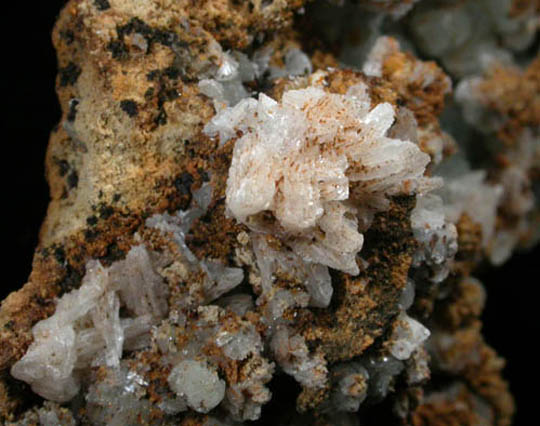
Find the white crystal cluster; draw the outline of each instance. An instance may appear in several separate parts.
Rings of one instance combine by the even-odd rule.
[[[363,244],[363,237],[359,230],[359,223],[368,223],[373,212],[387,208],[389,195],[408,194],[426,187],[428,180],[422,176],[430,157],[422,153],[414,143],[385,136],[394,121],[394,109],[389,103],[382,103],[372,108],[366,85],[360,84],[350,88],[346,95],[329,94],[320,87],[286,91],[279,103],[261,93],[258,100],[250,98],[220,112],[204,129],[209,136],[220,136],[220,142],[224,143],[239,132],[243,135],[236,140],[227,184],[226,201],[228,212],[239,221],[249,226],[254,233],[278,235],[300,260],[299,265],[307,279],[310,294],[316,305],[326,305],[329,301],[328,279],[324,279],[326,273],[320,267],[316,274],[323,285],[320,291],[314,288],[309,264],[321,265],[353,274],[360,272],[355,259]],[[263,280],[270,274],[271,267],[264,259]],[[276,221],[269,223],[263,219],[266,212],[270,212]],[[265,282],[262,289],[267,291],[271,284]]]
[[[418,347],[429,337],[430,333],[428,329],[419,322],[409,316],[403,311],[398,317],[393,333],[391,337],[392,344],[390,348],[390,352],[397,360],[407,360]]]
[[[483,133],[488,133],[497,131],[503,126],[507,118],[499,115],[490,110],[490,104],[492,100],[483,93],[481,89],[484,78],[475,74],[474,76],[462,79],[456,87],[455,96],[456,101],[463,107],[463,115],[466,122],[472,125]]]
[[[522,217],[528,214],[534,209],[536,200],[534,193],[531,175],[533,170],[540,169],[540,129],[534,129],[527,128],[522,133],[515,150],[510,151],[507,155],[510,164],[501,173],[499,181],[503,188],[503,192],[501,202],[501,207],[509,214],[515,217]]]
[[[269,383],[273,376],[274,370],[274,364],[269,362],[263,358],[253,357],[248,359],[241,372],[246,376],[242,380],[228,387],[227,393],[224,405],[231,415],[233,419],[256,420],[260,418],[263,405],[270,401],[272,394],[266,385]]]
[[[288,374],[292,375],[299,383],[308,388],[322,388],[326,384],[327,378],[327,372],[326,361],[322,353],[310,353],[303,337],[297,334],[291,335],[288,329],[284,327],[276,331],[272,339],[271,346],[276,360],[284,371]]]
[[[271,48],[256,50],[251,59],[243,53],[235,51],[229,53],[223,52],[221,56],[221,64],[212,77],[203,79],[198,84],[199,90],[204,94],[213,99],[216,112],[228,106],[234,106],[243,99],[250,96],[250,90],[243,84],[267,77],[271,80],[282,77],[293,77],[311,73],[312,67],[309,57],[303,52],[296,48],[289,49],[284,55],[284,68],[268,65],[273,52]]]
[[[522,51],[532,44],[539,25],[538,13],[533,5],[523,13],[513,16],[509,13],[513,0],[472,0],[460,2],[423,2],[412,12],[409,27],[416,44],[424,54],[438,58],[451,73],[461,77],[479,72],[496,61],[510,62],[512,51]]]
[[[497,112],[496,107],[504,98],[505,85],[501,84],[500,90],[484,90],[483,83],[499,66],[518,73],[522,62],[517,55],[526,51],[533,43],[540,27],[540,14],[533,4],[523,4],[511,12],[516,3],[509,0],[482,0],[478,1],[465,1],[454,4],[441,2],[423,2],[412,13],[408,24],[415,43],[423,53],[440,60],[447,70],[459,79],[455,93],[455,101],[463,110],[452,115],[453,106],[449,108],[448,119],[443,123],[458,139],[462,148],[466,150],[472,145],[481,145],[495,158],[501,154],[505,161],[505,165],[497,164],[488,184],[486,177],[479,177],[480,171],[470,172],[446,186],[461,202],[450,202],[454,207],[469,204],[469,209],[462,210],[482,226],[484,248],[491,262],[496,265],[503,264],[517,247],[530,247],[540,240],[538,221],[534,216],[534,207],[538,203],[532,187],[531,172],[540,165],[540,142],[538,126],[524,127],[513,147],[502,147],[495,134],[513,118]],[[485,192],[484,204],[478,199],[472,204],[470,195],[474,192],[479,193]],[[497,213],[511,219],[506,223],[499,221],[495,227]],[[462,119],[484,137],[467,131]]]
[[[189,272],[197,274],[202,273],[204,277],[201,288],[196,288],[195,283],[190,289],[191,295],[184,300],[186,306],[202,303],[209,303],[231,290],[243,281],[243,272],[241,268],[227,267],[217,260],[213,259],[207,259],[199,260],[187,246],[185,239],[194,221],[206,213],[212,197],[212,187],[206,182],[201,188],[193,193],[194,206],[184,211],[180,210],[173,215],[166,213],[153,215],[145,221],[147,227],[157,229],[166,234],[171,236],[179,251]]]
[[[413,259],[415,267],[426,266],[430,269],[430,280],[435,283],[442,282],[452,266],[454,256],[457,250],[457,234],[455,227],[464,215],[482,228],[482,247],[489,260],[495,265],[500,265],[508,259],[525,234],[533,245],[540,237],[540,233],[534,234],[535,222],[526,216],[534,209],[535,197],[531,189],[530,172],[540,151],[537,138],[527,137],[521,140],[517,150],[508,154],[509,164],[497,177],[496,182],[488,181],[485,170],[470,170],[470,165],[459,156],[446,160],[438,171],[446,184],[435,193],[418,197],[416,206],[411,215],[411,222],[415,238],[420,243]],[[512,227],[504,228],[497,224],[497,217],[501,211],[515,219]]]
[[[499,204],[502,193],[502,188],[498,185],[493,185],[486,182],[486,175],[485,171],[479,170],[477,171],[471,171],[453,179],[447,179],[444,187],[439,191],[444,203],[445,214],[449,221],[453,223],[457,223],[462,215],[466,214],[476,223],[480,224],[482,229],[482,243],[485,248],[493,236],[495,231],[495,223],[497,215],[497,207]]]
[[[329,371],[322,353],[309,351],[303,337],[289,328],[282,315],[291,307],[327,307],[331,300],[333,290],[328,267],[354,274],[359,272],[356,256],[364,243],[362,233],[368,228],[374,213],[388,208],[388,196],[431,190],[438,182],[424,177],[425,168],[431,159],[413,142],[399,138],[400,134],[415,132],[394,129],[390,138],[389,130],[395,121],[394,108],[389,104],[371,105],[366,86],[360,84],[350,88],[346,95],[328,94],[322,87],[314,85],[305,89],[286,91],[279,103],[261,93],[258,101],[250,98],[240,101],[236,106],[222,110],[204,129],[209,136],[219,136],[221,144],[240,135],[236,140],[226,189],[226,203],[229,214],[252,229],[250,238],[260,275],[264,320],[270,331],[270,348],[280,368],[307,388],[322,388],[341,374]],[[384,362],[366,361],[374,372],[373,384],[368,386],[368,374],[364,367],[341,378],[340,391],[333,394],[330,405],[340,411],[356,410],[372,386],[374,394],[385,394],[393,376],[403,370],[402,361],[418,351],[430,332],[403,312],[413,303],[414,292],[408,291],[409,297],[396,324],[391,353],[395,356]],[[302,284],[305,291],[279,288],[273,283],[276,272]],[[267,237],[278,238],[282,246],[276,247]],[[455,249],[452,245],[444,258],[453,256]],[[427,216],[418,228],[434,220]],[[381,374],[386,364],[391,366],[386,376]],[[439,236],[431,236],[424,249]],[[403,117],[402,124],[408,119],[414,124],[414,117]],[[442,224],[432,230],[441,232]]]
[[[352,361],[337,363],[330,368],[329,374],[331,391],[328,399],[324,401],[322,411],[328,414],[336,423],[340,413],[356,413],[364,401],[368,398],[372,401],[379,401],[390,392],[397,376],[404,371],[404,363],[390,355],[372,355],[363,356]],[[343,424],[339,422],[334,424]]]
[[[58,404],[49,401],[45,401],[42,406],[38,408],[36,407],[26,412],[22,418],[15,422],[6,422],[4,426],[37,426],[35,425],[44,426],[75,426],[78,424],[76,419],[69,409],[64,408]]]
[[[368,385],[369,373],[359,362],[351,362],[349,363],[342,363],[333,368],[331,372],[332,389],[333,389],[327,409],[329,411],[335,411],[354,412],[358,411],[361,403],[366,399],[368,392]]]
[[[442,162],[444,150],[455,143],[449,134],[431,125],[418,126],[413,112],[403,107],[398,110],[395,124],[392,130],[401,135],[405,134],[412,141],[418,144],[424,152],[428,153],[432,158],[432,165]],[[450,94],[452,90],[452,83],[450,78],[431,62],[424,61],[417,59],[410,59],[411,63],[403,67],[408,71],[397,73],[397,79],[406,77],[406,81],[401,82],[411,87],[420,87],[423,91],[428,92],[432,89],[431,85],[443,85],[445,94]],[[367,76],[383,77],[383,67],[386,61],[394,55],[402,55],[403,51],[398,41],[392,37],[382,36],[377,38],[367,57],[362,69]],[[416,102],[420,104],[425,102],[411,93],[409,101],[411,105]]]
[[[244,98],[248,97],[249,93],[242,83],[252,81],[261,76],[264,71],[264,58],[260,61],[250,61],[245,54],[238,52],[231,53],[223,53],[221,64],[212,78],[202,79],[199,83],[199,88],[202,93],[213,99],[216,110],[219,110],[229,105],[234,105]]]
[[[479,351],[482,345],[476,344],[468,351],[464,351],[459,349],[463,342],[463,333],[477,332],[480,330],[463,328],[457,331],[434,327],[432,331],[433,333],[426,346],[433,360],[434,368],[444,372],[444,373],[457,374],[461,371],[469,364],[476,364],[481,355]],[[464,291],[473,295],[467,304],[468,312],[471,316],[480,314],[484,308],[486,300],[486,290],[481,282],[473,277],[467,277],[466,279],[462,279],[459,285]]]
[[[394,38],[387,36],[382,36],[377,38],[364,63],[362,69],[365,74],[371,76],[382,77],[383,73],[383,66],[386,59],[391,55],[401,51],[400,43]],[[429,62],[418,60],[414,60],[414,68],[408,78],[411,83],[420,80],[420,87],[426,89],[438,76],[438,69]],[[451,79],[447,76],[443,78],[446,88],[445,93],[450,93],[452,86]]]
[[[173,415],[188,409],[203,413],[207,413],[218,406],[222,407],[236,420],[254,420],[259,419],[262,405],[269,401],[271,394],[265,384],[271,379],[275,365],[262,357],[263,343],[261,336],[252,324],[241,317],[255,306],[250,295],[238,294],[222,297],[226,293],[238,286],[243,280],[243,269],[227,267],[215,260],[209,259],[199,260],[187,246],[186,237],[194,221],[206,213],[212,198],[210,184],[205,184],[198,190],[193,192],[193,205],[187,211],[178,211],[175,215],[157,214],[146,220],[147,227],[158,229],[174,241],[190,280],[189,293],[179,299],[168,321],[163,323],[154,334],[155,342],[164,356],[164,362],[173,366],[168,379],[169,386],[177,395],[176,399],[165,403],[162,408],[167,413]],[[219,366],[240,361],[244,364],[242,369],[243,379],[235,383],[225,383],[218,375]],[[176,345],[173,335],[186,335],[186,345]],[[195,309],[198,315],[194,318],[187,318],[185,309]]]
[[[99,379],[94,379],[85,396],[86,402],[86,417],[90,424],[97,425],[115,425],[152,424],[153,421],[151,417],[152,406],[149,400],[144,398],[148,384],[142,375],[131,369],[126,361],[122,361],[119,367],[103,369]]]
[[[149,252],[141,245],[132,248],[124,259],[105,269],[97,260],[88,262],[81,287],[62,296],[58,301],[54,315],[37,323],[32,330],[34,340],[24,357],[14,364],[11,370],[13,376],[30,384],[34,392],[50,400],[61,402],[68,401],[78,393],[80,385],[80,372],[91,366],[103,365],[114,367],[119,365],[123,350],[144,347],[148,342],[150,327],[167,314],[166,287],[161,277],[155,272]],[[127,308],[128,317],[120,317],[120,306]]]
[[[423,346],[430,335],[430,330],[421,323],[407,314],[407,310],[411,307],[415,299],[415,283],[409,278],[398,302],[398,306],[401,310],[394,322],[388,343],[388,350],[389,354],[386,358],[392,363],[394,360],[401,361],[409,361],[406,370],[407,375],[412,377],[412,381],[421,381],[422,374],[429,374],[429,369],[426,365],[418,368],[418,363],[425,359],[425,350]]]
[[[417,195],[416,205],[411,214],[411,224],[418,246],[413,258],[413,266],[418,269],[434,283],[441,283],[447,276],[451,269],[454,256],[458,250],[456,225],[458,217],[447,217],[448,206],[445,206],[441,197],[432,193]],[[442,161],[444,149],[453,144],[449,135],[438,129],[434,129],[430,126],[419,127],[416,123],[413,112],[401,107],[398,113],[396,122],[390,131],[406,135],[421,146],[423,151],[430,153],[432,160],[431,165],[437,165]],[[441,73],[441,70],[432,63],[416,59],[411,61],[411,69],[407,74],[407,84],[427,90],[438,78],[445,88],[443,93],[450,93],[452,85],[449,77]],[[378,77],[383,77],[383,64],[393,55],[402,55],[399,42],[391,37],[383,36],[378,38],[370,52],[363,68],[364,73]],[[466,199],[461,201],[466,204]]]
[[[188,406],[198,412],[206,413],[217,406],[221,402],[225,395],[225,382],[219,378],[216,372],[211,370],[202,362],[194,360],[184,360],[175,365],[168,378],[168,381],[171,388],[177,395],[185,398]]]
[[[167,379],[170,387],[177,395],[175,402],[176,410],[169,408],[169,414],[175,414],[188,408],[205,414],[220,404],[236,420],[255,420],[259,418],[262,405],[270,400],[271,394],[265,385],[271,378],[274,371],[274,364],[268,361],[262,356],[263,342],[260,335],[252,324],[239,316],[229,309],[211,305],[198,308],[196,318],[188,319],[184,314],[177,312],[173,314],[175,320],[163,323],[154,333],[155,341],[163,355],[164,362],[174,365]],[[229,364],[233,365],[238,362],[242,365],[240,372],[242,379],[232,383],[227,383],[217,375],[218,367]],[[242,298],[242,294],[228,297],[233,307],[236,302],[233,298]],[[175,344],[174,340],[177,335],[184,336],[181,344]]]
[[[458,248],[457,239],[458,235],[455,225],[446,217],[445,208],[442,200],[439,196],[432,194],[425,194],[427,195],[417,197],[417,202],[415,208],[411,213],[411,224],[414,236],[418,243],[418,247],[413,257],[413,266],[417,267],[424,266],[429,267],[431,271],[430,276],[431,281],[438,283],[444,280],[449,274],[453,258],[456,253]]]
[[[326,266],[307,261],[292,251],[284,250],[276,250],[269,245],[263,234],[253,234],[252,243],[258,266],[260,272],[262,289],[264,294],[271,294],[274,273],[278,271],[285,272],[297,278],[304,284],[306,292],[298,292],[294,295],[282,290],[282,294],[275,294],[271,303],[267,308],[270,319],[279,319],[285,310],[293,306],[304,306],[324,307],[329,305],[333,292],[329,271]]]
[[[343,412],[356,412],[365,399],[369,397],[373,402],[384,398],[391,391],[397,376],[404,372],[407,382],[412,385],[418,384],[430,377],[430,370],[428,365],[429,357],[424,346],[430,334],[429,330],[418,321],[409,316],[406,311],[412,306],[415,298],[415,286],[412,280],[408,281],[399,300],[398,305],[401,311],[393,323],[392,330],[383,350],[377,353],[361,356],[353,361],[336,363],[329,367],[328,379],[331,390],[331,396],[323,403],[323,411],[328,413]]]
[[[411,356],[406,362],[405,377],[408,385],[418,385],[427,381],[431,376],[431,372],[429,363],[431,359],[425,345],[418,348],[413,352]]]
[[[538,197],[534,193],[532,176],[535,170],[540,169],[540,129],[533,125],[522,129],[513,147],[498,148],[504,156],[505,164],[495,177],[501,192],[498,208],[508,217],[512,218],[513,225],[507,229],[499,227],[494,234],[490,250],[490,260],[497,265],[504,263],[523,239],[527,242],[526,246],[531,246],[540,240],[540,233],[537,219],[528,217],[533,213],[538,202]],[[465,120],[483,133],[486,138],[485,145],[494,145],[495,134],[512,118],[501,114],[493,109],[493,105],[497,102],[496,94],[488,92],[481,87],[490,73],[486,75],[470,77],[461,81],[456,90],[456,100],[462,106]],[[519,72],[516,66],[515,71]]]
[[[369,357],[363,360],[362,364],[367,371],[370,379],[369,382],[368,395],[375,400],[379,400],[385,397],[391,390],[391,386],[397,376],[405,369],[402,361],[398,360],[391,356],[379,356],[377,357]]]

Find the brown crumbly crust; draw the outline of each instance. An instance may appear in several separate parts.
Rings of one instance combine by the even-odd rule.
[[[442,306],[438,307],[437,315],[445,325],[453,330],[466,326],[478,318],[482,313],[484,306],[484,296],[482,288],[465,278],[459,281],[454,288],[450,297],[446,300]]]
[[[453,398],[442,396],[436,399],[434,398],[427,402],[417,407],[412,414],[411,425],[416,426],[472,426],[480,424],[484,420],[477,414],[476,409],[473,403],[474,399],[474,394],[468,390],[466,386],[461,385],[457,396]]]
[[[415,73],[415,68],[420,61],[408,52],[396,51],[385,57],[382,66],[382,70],[383,78],[391,83],[393,90],[397,92],[399,96],[397,102],[411,110],[414,114],[417,121],[420,126],[434,123],[438,125],[438,117],[441,113],[444,106],[445,97],[450,89],[448,78],[441,68],[431,61],[423,62],[423,66],[429,70],[430,75],[434,75],[433,80],[429,85],[424,85],[424,80],[425,76],[421,74],[415,79],[410,79]]]
[[[538,57],[523,71],[516,67],[494,66],[487,77],[480,84],[478,88],[482,95],[486,106],[505,118],[504,126],[496,133],[500,140],[510,147],[516,144],[524,128],[528,127],[535,128],[540,126],[540,57]]]
[[[481,258],[482,246],[482,232],[481,225],[474,222],[465,212],[460,218],[456,226],[458,233],[458,252],[456,255],[456,260],[461,263],[461,269],[466,268],[469,272],[479,260]]]
[[[394,199],[389,210],[376,216],[372,225],[365,235],[366,243],[362,251],[362,256],[369,264],[368,268],[355,278],[338,272],[333,280],[334,292],[330,308],[316,313],[303,328],[306,341],[322,349],[328,362],[350,359],[361,354],[368,347],[384,332],[399,311],[397,304],[401,292],[405,286],[413,249],[415,244],[408,219],[411,210],[414,206],[414,199],[403,197]]]
[[[516,17],[528,12],[533,11],[540,11],[540,0],[513,0],[511,4],[509,15],[513,17]]]
[[[464,381],[475,394],[479,396],[491,406],[495,413],[495,425],[504,426],[510,425],[515,408],[513,399],[509,391],[507,382],[503,379],[501,374],[505,363],[503,359],[498,356],[492,348],[485,343],[481,334],[481,323],[477,320],[452,332],[452,343],[438,354],[439,358],[437,362],[443,365],[445,372],[449,369],[454,376],[463,378]]]

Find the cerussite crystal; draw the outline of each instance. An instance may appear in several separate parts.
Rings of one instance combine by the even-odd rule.
[[[510,0],[466,0],[457,2],[349,0],[201,1],[70,0],[60,14],[53,35],[59,63],[58,95],[63,111],[61,123],[52,135],[46,158],[51,201],[28,284],[5,300],[0,309],[0,414],[2,424],[193,425],[285,424],[307,425],[411,424],[416,425],[460,424],[510,425],[514,409],[513,399],[501,374],[504,362],[482,338],[480,319],[489,290],[474,276],[479,263],[503,264],[517,249],[534,246],[539,240],[540,125],[538,64],[529,51],[540,21],[538,9]]]

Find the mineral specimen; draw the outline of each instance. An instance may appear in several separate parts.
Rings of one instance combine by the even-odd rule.
[[[59,62],[58,95],[63,111],[61,123],[52,133],[46,160],[52,202],[42,227],[29,282],[2,303],[0,313],[0,420],[3,424],[195,425],[285,424],[290,425],[413,424],[510,425],[515,402],[501,373],[505,362],[483,341],[480,318],[490,288],[475,278],[480,264],[501,265],[518,249],[531,247],[540,240],[540,61],[531,54],[540,19],[540,9],[532,2],[488,0],[231,1],[69,0],[59,16],[53,36]]]
[[[38,323],[32,330],[34,341],[23,358],[13,365],[10,372],[14,377],[32,384],[33,391],[47,399],[62,402],[72,399],[79,392],[79,382],[76,370],[86,369],[92,365],[105,365],[118,368],[124,347],[134,349],[145,344],[138,340],[150,331],[151,325],[165,316],[167,309],[166,295],[167,289],[161,277],[155,273],[146,250],[143,245],[133,247],[127,255],[125,260],[117,262],[105,270],[97,261],[89,261],[86,267],[86,273],[80,288],[65,294],[59,299],[54,315]],[[120,318],[120,302],[134,318]]]

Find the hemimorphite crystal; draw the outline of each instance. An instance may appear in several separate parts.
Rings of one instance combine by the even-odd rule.
[[[87,270],[80,288],[67,293],[59,299],[54,315],[37,323],[32,330],[34,340],[24,357],[12,366],[11,372],[13,376],[30,384],[35,392],[47,399],[60,402],[68,401],[76,395],[79,390],[79,370],[95,365],[118,366],[124,347],[137,345],[141,336],[148,333],[153,323],[167,315],[166,288],[160,276],[155,273],[148,253],[144,246],[136,246],[131,249],[124,260],[116,262],[110,268],[105,268],[97,261],[88,261]],[[120,318],[120,303],[126,307],[131,317]]]
[[[169,376],[168,381],[171,388],[177,395],[186,399],[188,406],[198,412],[207,413],[218,405],[224,397],[225,393],[225,382],[219,378],[216,372],[211,370],[202,362],[191,360],[183,360],[174,367]]]
[[[401,313],[398,318],[392,337],[392,344],[390,348],[390,352],[397,360],[407,360],[415,350],[430,336],[430,331],[419,322],[410,317],[406,313]]]
[[[242,136],[236,140],[227,183],[226,204],[230,214],[250,227],[254,233],[275,233],[299,256],[293,260],[294,254],[274,253],[262,243],[263,239],[253,239],[263,283],[263,291],[268,292],[271,286],[270,278],[275,262],[290,263],[290,267],[304,281],[314,306],[327,306],[332,294],[328,272],[320,267],[329,267],[353,274],[360,272],[355,259],[364,242],[358,223],[359,209],[369,216],[369,212],[384,209],[388,204],[387,197],[421,190],[428,180],[422,176],[429,159],[413,142],[387,137],[387,132],[394,121],[394,109],[389,103],[381,103],[372,108],[366,85],[360,84],[350,88],[345,95],[330,94],[318,86],[286,91],[280,103],[261,93],[257,101],[250,98],[220,112],[204,128],[209,136],[219,136],[221,144],[240,132]],[[275,225],[266,225],[260,215],[269,211],[276,219]],[[362,217],[362,222],[370,222]]]

